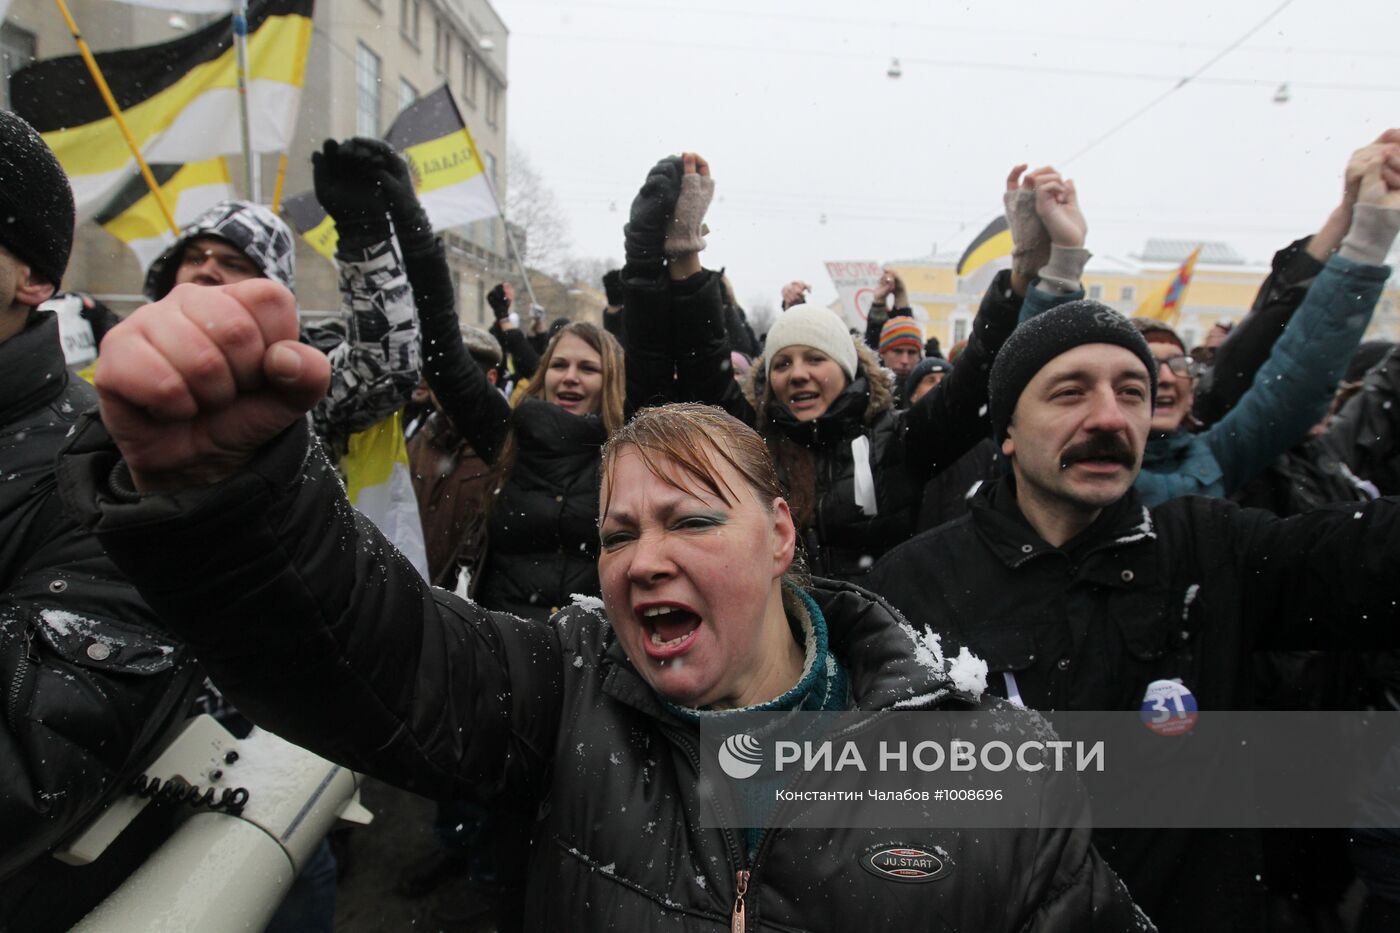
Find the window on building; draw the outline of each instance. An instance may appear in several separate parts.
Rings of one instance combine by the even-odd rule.
[[[1120,300],[1125,301],[1130,301],[1135,299],[1135,286],[1122,286],[1120,294]]]
[[[400,0],[400,34],[417,48],[420,34],[421,0]]]
[[[1102,285],[1096,284],[1088,285],[1087,293],[1087,297],[1091,299],[1098,300],[1102,300],[1103,289]]]
[[[450,65],[450,50],[452,42],[452,33],[446,21],[438,16],[435,20],[434,29],[434,67],[438,74],[444,75],[448,73]]]
[[[485,106],[487,123],[493,127],[498,126],[499,118],[499,105],[502,87],[494,77],[488,76],[486,84],[486,101]]]
[[[357,95],[356,118],[356,135],[377,138],[380,134],[381,58],[361,42],[357,42],[356,55],[356,81]]]
[[[951,323],[951,343],[947,349],[950,350],[959,343],[967,339],[970,331],[971,319],[965,314],[955,314]]]
[[[463,42],[462,51],[462,94],[464,99],[474,105],[477,97],[477,87],[479,67],[477,56],[471,50],[469,44]]]
[[[419,93],[416,87],[410,82],[405,79],[400,78],[399,90],[398,111],[401,112],[414,103],[419,98]]]
[[[2,104],[5,109],[10,108],[10,95],[9,90],[10,78],[16,71],[36,61],[36,35],[6,21],[0,29],[0,66],[3,70]]]

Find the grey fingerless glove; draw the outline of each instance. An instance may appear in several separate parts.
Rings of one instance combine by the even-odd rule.
[[[1369,265],[1384,265],[1386,256],[1400,230],[1400,209],[1386,208],[1371,204],[1357,204],[1353,210],[1353,217],[1349,230],[1340,247],[1339,253],[1349,260]]]
[[[1048,286],[1047,291],[1057,291],[1062,295],[1080,290],[1083,270],[1092,254],[1088,249],[1064,247],[1051,244],[1049,262],[1039,270],[1040,284]]]
[[[1013,242],[1012,263],[1012,273],[1030,281],[1050,260],[1051,250],[1050,237],[1035,209],[1035,191],[1020,188],[1004,193],[1005,214]]]
[[[663,251],[669,258],[701,252],[706,246],[704,235],[709,232],[703,220],[714,193],[714,180],[709,176],[692,174],[681,177],[680,192],[673,215],[668,223]]]

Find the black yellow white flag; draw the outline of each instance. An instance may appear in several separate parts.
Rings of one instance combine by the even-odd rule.
[[[482,158],[448,88],[444,86],[412,103],[395,119],[384,139],[403,155],[408,162],[418,197],[435,230],[444,230],[482,219],[498,216],[500,212]],[[334,225],[310,191],[285,200],[282,216],[321,254],[331,259],[337,243]]]
[[[162,44],[100,53],[94,56],[147,162],[182,165],[242,151],[232,17],[225,17],[187,36]],[[76,55],[42,61],[16,72],[10,80],[13,110],[36,127],[60,160],[72,183],[81,221],[104,207],[135,173],[135,162],[82,59]],[[295,123],[311,33],[313,0],[251,0],[248,15],[248,82],[251,147],[262,154],[288,149]]]
[[[146,269],[175,239],[159,206],[141,176],[137,175],[129,179],[107,205],[93,216],[94,221],[126,244],[136,255],[142,269]],[[181,166],[157,164],[150,166],[177,224],[183,228],[217,203],[235,197],[225,159],[220,157]]]

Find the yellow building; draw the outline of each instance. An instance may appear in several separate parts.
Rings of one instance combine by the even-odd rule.
[[[1085,271],[1084,282],[1088,295],[1131,317],[1144,298],[1166,285],[1195,246],[1203,248],[1175,326],[1188,348],[1198,345],[1215,322],[1223,320],[1237,321],[1249,311],[1260,285],[1271,270],[1265,265],[1247,263],[1225,243],[1149,239],[1142,253],[1125,259],[1112,256],[1094,256]],[[904,282],[917,317],[922,309],[926,335],[938,338],[945,352],[967,336],[992,272],[987,266],[967,278],[959,278],[955,269],[961,253],[941,253],[927,258],[888,263]],[[1385,289],[1366,338],[1400,341],[1400,277],[1393,277]]]

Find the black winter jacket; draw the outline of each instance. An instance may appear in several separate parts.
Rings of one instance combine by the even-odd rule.
[[[546,626],[495,613],[426,586],[371,525],[349,509],[322,456],[308,447],[306,429],[298,424],[267,446],[245,472],[213,488],[123,503],[104,489],[117,455],[95,422],[80,433],[69,456],[67,500],[96,529],[116,561],[146,589],[166,620],[189,639],[223,689],[260,724],[347,765],[427,795],[517,802],[537,814],[524,927],[531,930],[729,930],[741,872],[749,872],[744,903],[749,930],[865,930],[873,916],[901,929],[1022,933],[1148,929],[1080,830],[1053,829],[1075,813],[1059,777],[1041,784],[1046,826],[1021,831],[921,830],[911,835],[947,851],[957,871],[934,884],[899,884],[876,878],[858,863],[867,847],[911,834],[892,830],[777,830],[766,833],[751,863],[737,832],[703,827],[700,815],[709,805],[698,785],[695,727],[668,710],[629,663],[605,620],[590,608],[571,606]],[[827,620],[832,649],[848,670],[859,707],[968,708],[972,702],[951,692],[942,668],[916,660],[913,633],[883,604],[857,588],[833,583],[811,591]]]
[[[479,578],[473,581],[473,592],[484,605],[543,622],[573,594],[598,594],[596,567],[599,454],[606,435],[598,416],[577,416],[542,401],[526,398],[513,411],[504,396],[492,386],[463,346],[456,315],[451,313],[452,279],[438,244],[434,252],[409,253],[405,261],[420,309],[425,377],[452,425],[487,463],[496,464],[513,426],[516,438],[516,458],[511,473],[495,500],[489,517],[485,560]]]
[[[597,528],[600,452],[606,437],[601,419],[595,415],[575,415],[542,400],[525,397],[511,414],[516,443],[516,460],[508,480],[497,495],[489,517],[486,560],[473,594],[483,605],[544,622],[575,594],[598,595],[599,587],[596,566],[599,546]]]
[[[0,882],[0,929],[22,899],[22,869],[70,837],[162,749],[173,731],[181,725],[201,679],[185,648],[156,629],[154,614],[106,557],[96,537],[81,530],[63,510],[56,492],[55,457],[82,411],[96,404],[95,390],[65,370],[56,315],[35,311],[24,330],[0,346],[0,612]]]
[[[975,496],[969,516],[920,535],[884,557],[867,582],[918,625],[944,632],[988,663],[990,687],[1005,692],[1009,673],[1027,706],[1045,710],[1139,710],[1151,681],[1178,678],[1195,696],[1200,710],[1252,708],[1253,652],[1258,649],[1381,648],[1400,645],[1393,600],[1400,599],[1400,501],[1384,499],[1282,519],[1214,498],[1181,497],[1148,510],[1132,490],[1064,548],[1054,548],[1039,537],[1019,511],[1013,477],[1007,476]],[[1194,830],[1099,833],[1100,848],[1142,906],[1166,930],[1258,930],[1258,834],[1241,832],[1227,839]]]
[[[654,402],[700,401],[718,405],[758,429],[768,443],[796,517],[810,567],[818,575],[859,583],[878,557],[915,533],[924,484],[990,434],[986,411],[988,377],[994,356],[1017,322],[1021,302],[1010,289],[1009,271],[999,275],[985,295],[967,347],[946,379],[909,409],[895,411],[887,375],[869,351],[860,347],[861,373],[818,420],[800,423],[780,404],[766,401],[765,366],[756,361],[747,393],[732,379],[722,325],[722,295],[717,274],[705,272],[669,287],[643,288],[628,280],[626,320],[629,396]],[[856,501],[856,440],[868,443],[867,459],[874,485],[875,509],[872,515]]]
[[[1197,388],[1192,414],[1202,424],[1209,427],[1223,418],[1252,386],[1256,374],[1268,358],[1272,349],[1303,300],[1314,279],[1322,272],[1323,264],[1305,251],[1312,237],[1304,237],[1277,252],[1272,261],[1271,273],[1260,286],[1249,313],[1244,316],[1217,350],[1212,366]]]

